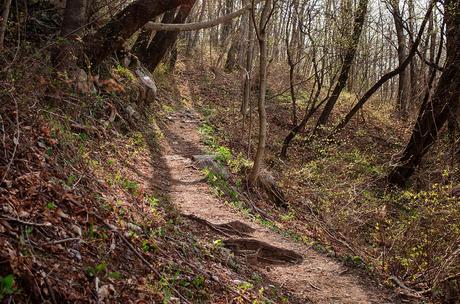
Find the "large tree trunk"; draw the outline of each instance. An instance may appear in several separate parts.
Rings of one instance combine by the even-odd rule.
[[[233,70],[237,64],[237,53],[239,48],[239,44],[242,38],[241,34],[237,35],[236,34],[227,53],[227,56],[225,64],[225,70],[229,72],[233,71]]]
[[[87,20],[86,16],[87,6],[87,0],[66,0],[66,6],[64,12],[63,20],[61,28],[61,37],[75,37],[85,24]]]
[[[60,36],[65,38],[67,40],[56,47],[51,51],[53,65],[58,70],[64,70],[70,68],[75,67],[77,62],[77,58],[82,55],[82,45],[77,39],[83,28],[87,20],[87,0],[67,0],[62,22]]]
[[[139,29],[154,17],[162,14],[183,4],[191,3],[194,0],[137,0],[129,5],[95,33],[84,38],[84,42],[85,52],[93,65],[97,65],[103,61],[107,56],[116,51],[121,49],[124,43]]]
[[[458,51],[460,48],[460,0],[446,0],[444,5],[445,11],[447,45],[446,64],[434,93],[430,101],[423,104],[421,108],[410,139],[397,166],[391,171],[388,178],[390,183],[399,186],[403,186],[419,164],[431,145],[436,141],[439,132],[451,114],[456,113],[459,105],[460,85],[460,55]]]
[[[134,52],[143,63],[145,58],[148,58],[148,53],[149,47],[154,41],[155,36],[159,32],[155,33],[152,39],[152,30],[148,29],[144,26],[133,48]],[[172,9],[164,14],[161,19],[161,23],[172,23],[176,15],[176,9]]]
[[[145,52],[143,52],[139,58],[151,72],[153,72],[167,53],[175,44],[178,36],[180,32],[176,31],[175,32],[159,31],[155,35],[152,41]],[[178,24],[184,23],[193,7],[195,0],[191,0],[189,3],[182,5],[174,18],[173,23]]]
[[[344,56],[343,62],[337,83],[322,112],[318,120],[317,124],[316,129],[321,126],[327,123],[332,110],[336,103],[340,94],[346,85],[349,76],[349,72],[355,56],[359,42],[365,18],[367,12],[368,0],[360,0],[354,21],[353,31],[351,39]]]

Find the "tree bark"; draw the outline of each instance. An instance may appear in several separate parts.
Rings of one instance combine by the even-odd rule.
[[[154,41],[158,32],[154,33],[153,38],[151,37],[153,29],[148,29],[144,26],[133,48],[134,53],[137,55],[141,62],[145,63],[145,59],[149,57],[149,48],[152,43],[157,43]],[[166,12],[161,19],[161,23],[169,23],[173,22],[176,15],[176,9],[173,9]]]
[[[0,26],[0,51],[3,49],[4,45],[4,39],[6,31],[7,24],[10,8],[12,0],[6,0],[5,5],[2,12],[2,18]]]
[[[423,157],[428,151],[430,147],[436,140],[440,131],[451,113],[456,113],[459,106],[460,84],[460,55],[457,50],[460,49],[460,1],[456,0],[446,0],[444,4],[446,25],[447,48],[446,61],[445,67],[441,75],[437,86],[430,101],[422,105],[410,139],[397,165],[390,173],[388,177],[389,183],[398,186],[404,186],[417,167],[420,163]]]
[[[180,32],[174,32],[158,31],[155,35],[152,41],[146,51],[141,55],[140,60],[147,67],[149,71],[153,72],[167,53],[174,45]],[[173,21],[175,23],[184,23],[193,7],[195,0],[193,0],[187,4],[182,5],[178,11]]]
[[[194,0],[137,0],[129,5],[119,13],[95,33],[84,38],[84,48],[86,54],[93,65],[98,65],[110,54],[122,48],[124,43],[139,29],[156,16],[160,15],[183,4],[191,3]]]
[[[252,11],[253,22],[259,45],[259,89],[260,87],[258,102],[259,125],[258,144],[254,164],[251,171],[249,179],[250,184],[255,185],[258,179],[259,175],[264,163],[267,132],[267,119],[265,106],[265,102],[267,78],[267,52],[266,29],[271,13],[272,7],[272,0],[267,0],[264,4],[259,23],[259,26],[256,25],[254,11]],[[254,0],[253,2],[253,10],[254,8]]]
[[[404,27],[401,13],[399,7],[399,0],[394,0],[391,2],[392,10],[392,14],[395,26],[398,44],[397,50],[398,56],[399,64],[400,66],[406,57],[406,43],[404,33]],[[407,110],[408,101],[410,92],[410,84],[407,72],[404,68],[399,75],[398,89],[397,102],[397,110],[402,113],[405,113]]]
[[[66,6],[64,11],[63,22],[61,27],[61,31],[60,35],[63,37],[75,37],[85,24],[87,20],[86,16],[87,6],[87,0],[66,0]]]
[[[56,46],[51,52],[52,63],[57,70],[65,70],[76,66],[78,59],[83,53],[81,42],[77,39],[83,28],[87,20],[86,16],[87,8],[87,0],[67,0],[62,22],[60,36],[66,39],[64,42]]]
[[[368,0],[360,0],[356,14],[354,22],[353,31],[352,36],[346,51],[341,69],[337,83],[322,112],[318,120],[315,130],[319,127],[327,123],[332,110],[336,103],[340,94],[346,85],[349,76],[349,72],[355,56],[359,42],[365,18],[367,12]]]

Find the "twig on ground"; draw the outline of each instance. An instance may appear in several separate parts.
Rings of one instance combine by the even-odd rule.
[[[19,114],[19,110],[17,101],[15,97],[11,93],[7,91],[5,87],[3,87],[8,93],[13,100],[15,105],[16,112],[15,114],[16,130],[15,134],[13,136],[13,140],[14,146],[11,158],[7,165],[5,170],[0,181],[0,186],[4,182],[13,162],[16,155],[17,149],[19,145],[20,133]]]
[[[24,221],[19,219],[7,216],[3,216],[0,220],[14,221],[19,223],[21,224],[33,226],[44,227],[51,227],[52,225],[53,224],[46,222],[48,223],[37,223]]]
[[[58,240],[51,241],[40,244],[43,246],[44,245],[54,245],[68,242],[77,241],[81,241],[81,239],[76,237],[74,238],[69,238]]]
[[[420,292],[408,287],[395,276],[390,276],[390,280],[391,280],[400,288],[406,292],[403,293],[407,296],[414,297],[412,298],[422,299],[423,297]]]

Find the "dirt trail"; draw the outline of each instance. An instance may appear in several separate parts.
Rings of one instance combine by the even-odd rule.
[[[191,157],[198,154],[205,154],[197,128],[199,123],[196,113],[189,111],[183,111],[171,115],[166,131],[166,144],[164,152],[164,158],[170,174],[170,196],[172,201],[184,214],[197,216],[214,224],[221,224],[238,220],[256,229],[249,237],[277,247],[292,250],[302,255],[304,262],[297,264],[271,265],[267,267],[259,267],[259,270],[272,280],[301,298],[316,303],[391,303],[385,293],[372,286],[362,283],[358,277],[347,273],[347,269],[336,261],[321,255],[304,245],[295,242],[251,221],[217,198],[203,179],[202,173],[193,167]]]

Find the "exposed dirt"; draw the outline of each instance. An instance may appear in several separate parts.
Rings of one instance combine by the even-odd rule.
[[[186,215],[192,215],[207,221],[215,226],[237,221],[250,226],[253,230],[245,230],[255,242],[249,242],[252,246],[249,250],[258,255],[262,251],[279,248],[280,252],[293,252],[294,256],[299,255],[302,259],[289,260],[285,263],[274,265],[258,263],[262,260],[249,254],[246,260],[271,280],[279,284],[300,298],[317,303],[393,303],[389,296],[384,290],[355,275],[344,266],[331,258],[325,257],[304,245],[284,237],[252,221],[215,196],[205,181],[201,172],[194,167],[191,159],[193,155],[205,154],[197,128],[200,121],[198,116],[192,109],[172,114],[165,132],[164,160],[170,176],[170,197],[173,203]],[[254,244],[265,244],[269,245],[261,249],[255,249]],[[242,242],[232,239],[234,244]]]

